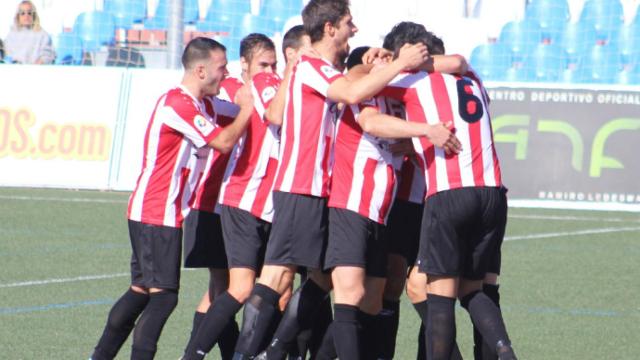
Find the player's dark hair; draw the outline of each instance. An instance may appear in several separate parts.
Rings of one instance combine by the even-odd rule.
[[[270,38],[263,34],[257,33],[251,33],[242,39],[240,43],[240,56],[245,58],[246,62],[250,62],[253,56],[257,51],[262,50],[270,50],[275,52],[275,46],[273,42]]]
[[[282,49],[284,55],[286,56],[285,50],[288,48],[298,49],[301,47],[302,43],[301,39],[306,33],[303,25],[296,25],[289,29],[285,34],[283,38]]]
[[[444,45],[441,39],[436,37],[433,33],[427,31],[423,25],[411,22],[400,22],[394,26],[390,32],[385,36],[383,44],[384,48],[393,52],[395,57],[397,58],[400,48],[406,44],[416,44],[421,43],[427,46],[430,54],[444,54]]]
[[[350,13],[348,0],[311,0],[302,11],[302,17],[305,31],[310,37],[311,42],[314,43],[322,39],[324,32],[324,25],[328,22],[335,26],[337,26],[342,18]]]
[[[190,69],[196,61],[207,60],[210,56],[210,52],[217,50],[226,51],[225,46],[213,39],[205,37],[198,37],[191,40],[186,46],[181,59],[184,69]]]
[[[371,48],[368,46],[360,46],[362,47],[355,48],[349,55],[347,59],[346,64],[347,69],[350,69],[355,66],[363,63],[362,59],[363,55]]]

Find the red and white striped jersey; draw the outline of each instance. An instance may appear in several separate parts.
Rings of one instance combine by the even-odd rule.
[[[426,192],[424,177],[424,170],[422,170],[415,158],[415,155],[402,155],[400,156],[394,156],[394,167],[396,171],[396,180],[397,184],[396,199],[419,204],[423,204]],[[383,97],[378,97],[379,111],[386,114],[402,119],[406,119],[406,113],[404,105],[401,101],[388,97]]]
[[[252,78],[252,90],[254,101],[254,110],[248,127],[244,135],[232,151],[231,159],[226,169],[220,195],[219,202],[225,205],[242,209],[263,220],[271,222],[273,215],[272,190],[278,163],[279,131],[280,127],[269,123],[264,117],[266,109],[275,95],[282,80],[276,75],[268,73],[260,73]]]
[[[339,111],[336,103],[327,98],[327,92],[331,83],[344,76],[325,60],[303,56],[295,66],[287,90],[287,97],[282,128],[282,135],[279,158],[280,162],[278,168],[275,187],[278,191],[324,197],[328,197],[331,166],[331,150],[334,133],[334,124],[337,120]]]
[[[145,134],[142,170],[128,204],[128,219],[149,224],[176,227],[181,227],[182,221],[189,210],[189,201],[195,186],[195,177],[191,176],[190,162],[198,153],[198,149],[204,147],[220,133],[221,129],[212,123],[204,108],[204,104],[192,96],[184,87],[181,86],[170,90],[160,97],[152,114]]]
[[[234,77],[226,77],[220,84],[220,92],[217,96],[217,98],[230,102],[234,103],[235,94],[244,84],[242,80]]]
[[[421,164],[426,169],[425,178],[427,189],[427,197],[441,191],[463,187],[486,186],[501,186],[501,175],[499,163],[494,144],[488,107],[482,88],[471,78],[438,73],[415,72],[402,74],[396,77],[382,93],[405,102],[408,121],[432,123],[453,121],[454,132],[462,144],[462,152],[446,156],[443,149],[434,147],[425,137],[414,138],[413,142]]]
[[[230,158],[230,154],[224,154],[209,147],[201,150],[193,165],[194,169],[193,173],[197,178],[197,186],[190,204],[191,208],[202,211],[211,212],[215,212],[219,194],[224,174],[225,169]],[[216,125],[223,128],[233,122],[239,111],[239,107],[233,103],[214,97],[205,97],[204,102],[207,113]]]
[[[393,156],[388,149],[389,141],[364,133],[357,121],[361,110],[368,106],[379,107],[375,100],[370,100],[370,102],[347,107],[339,121],[337,127],[334,149],[335,160],[332,171],[331,188],[328,205],[330,207],[348,209],[381,224],[385,224],[393,201],[395,189],[395,172],[393,166]]]

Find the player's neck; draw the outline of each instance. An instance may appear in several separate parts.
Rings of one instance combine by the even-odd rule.
[[[181,84],[189,93],[199,101],[203,101],[204,93],[201,88],[196,82],[189,78],[185,76],[182,81]]]
[[[312,44],[312,46],[320,55],[324,59],[328,61],[332,64],[335,64],[337,60],[338,52],[331,40],[325,39]]]

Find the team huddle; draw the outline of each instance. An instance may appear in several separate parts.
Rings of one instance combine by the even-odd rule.
[[[349,49],[348,40],[357,32],[346,0],[311,0],[302,11],[303,25],[291,28],[284,36],[282,50],[287,63],[282,78],[277,75],[275,43],[263,34],[249,34],[240,44],[241,78],[228,77],[225,46],[209,38],[195,38],[186,46],[182,58],[184,74],[181,84],[160,96],[145,133],[143,167],[128,205],[128,224],[132,250],[130,287],[112,308],[91,360],[113,359],[133,331],[132,359],[154,359],[161,331],[178,302],[181,260],[185,267],[210,269],[210,283],[196,310],[190,339],[185,346],[183,360],[203,359],[217,343],[223,359],[393,359],[399,323],[400,296],[405,289],[422,322],[418,340],[418,359],[462,359],[456,342],[455,303],[458,298],[474,324],[474,359],[515,359],[499,306],[500,249],[506,225],[507,203],[491,129],[488,98],[480,80],[462,57],[446,55],[442,41],[418,23],[399,22],[385,38],[383,47]],[[295,274],[302,276],[299,287],[293,290]],[[241,327],[234,319],[243,308]]]

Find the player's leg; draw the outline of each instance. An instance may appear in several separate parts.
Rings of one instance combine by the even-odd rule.
[[[149,290],[149,301],[137,322],[134,331],[131,358],[136,359],[153,359],[157,350],[157,343],[163,328],[166,322],[178,303],[178,294],[180,275],[180,268],[182,245],[182,230],[170,227],[145,225],[142,235],[142,251],[139,257],[145,285]]]
[[[94,360],[113,359],[115,357],[133,329],[136,321],[144,309],[149,300],[148,290],[140,285],[143,281],[143,275],[138,257],[140,246],[140,232],[142,228],[141,223],[129,221],[128,225],[132,249],[131,264],[131,273],[132,285],[120,298],[113,306],[110,311],[107,318],[107,323],[91,357]]]
[[[346,359],[361,359],[360,346],[360,335],[359,304],[364,296],[365,290],[364,286],[365,276],[365,269],[360,267],[346,266],[337,266],[332,272],[332,279],[334,287],[334,310],[333,333],[334,342],[337,352],[339,358]]]
[[[362,343],[361,354],[364,359],[386,359],[383,357],[385,338],[387,334],[384,328],[384,317],[379,316],[383,309],[383,296],[386,280],[383,276],[371,276],[367,275],[365,279],[365,294],[359,306],[361,313],[361,345]]]

